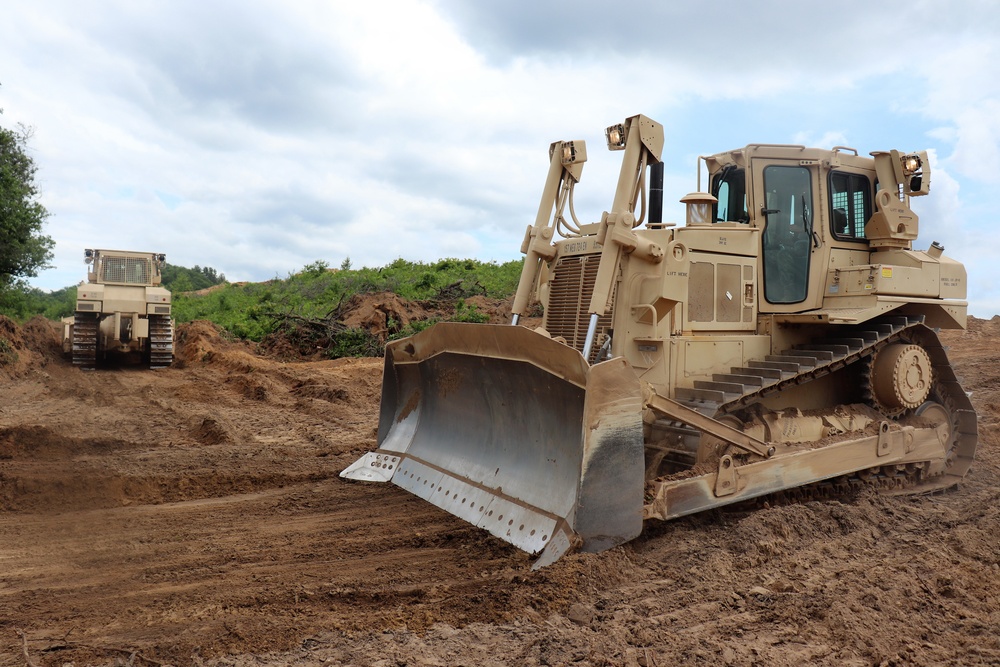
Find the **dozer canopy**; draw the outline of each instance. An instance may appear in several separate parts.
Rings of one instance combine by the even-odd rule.
[[[520,326],[455,323],[440,323],[410,338],[390,343],[386,350],[377,451],[367,455],[340,474],[345,478],[391,482],[531,553],[544,552],[536,567],[553,562],[572,547],[596,552],[630,540],[642,531],[644,473],[641,389],[634,371],[621,357],[590,366],[578,351],[545,335]]]

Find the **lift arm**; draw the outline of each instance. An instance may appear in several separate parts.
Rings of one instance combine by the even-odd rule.
[[[609,150],[624,150],[619,178],[611,211],[603,214],[597,240],[603,246],[599,267],[589,308],[590,318],[583,352],[585,358],[590,358],[598,320],[608,310],[622,254],[627,253],[655,263],[663,259],[663,249],[654,243],[640,240],[633,230],[637,223],[635,215],[636,205],[643,192],[646,166],[660,161],[664,138],[662,125],[643,115],[629,117],[623,124],[609,127],[606,132]]]

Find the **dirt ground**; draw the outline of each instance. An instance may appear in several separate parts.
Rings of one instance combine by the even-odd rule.
[[[439,665],[885,665],[1000,665],[1000,372],[1000,318],[971,321],[969,331],[942,334],[980,415],[979,458],[959,490],[925,496],[885,497],[869,492],[850,499],[714,512],[648,527],[641,538],[608,552],[570,556],[536,573],[528,556],[393,486],[345,482],[337,473],[375,444],[382,362],[378,359],[291,362],[260,356],[203,322],[179,327],[177,362],[158,372],[122,367],[82,372],[60,356],[52,326],[39,318],[19,327],[0,319],[0,435],[0,665]]]

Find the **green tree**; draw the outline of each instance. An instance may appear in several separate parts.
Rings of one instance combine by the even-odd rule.
[[[161,272],[162,285],[175,294],[183,292],[200,290],[215,285],[226,282],[225,275],[210,266],[202,267],[197,265],[192,268],[183,267],[166,263]]]
[[[0,289],[11,287],[19,278],[36,276],[39,269],[47,268],[52,257],[53,239],[42,234],[42,227],[50,213],[38,202],[39,192],[35,182],[37,167],[26,146],[31,137],[31,130],[20,124],[15,131],[0,127]]]

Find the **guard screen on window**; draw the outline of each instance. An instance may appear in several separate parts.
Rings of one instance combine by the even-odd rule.
[[[872,213],[871,198],[871,183],[865,175],[840,172],[834,172],[830,174],[831,218],[832,232],[836,238],[851,240],[856,239],[861,240],[865,238],[864,228]]]

